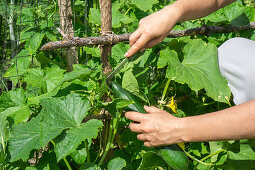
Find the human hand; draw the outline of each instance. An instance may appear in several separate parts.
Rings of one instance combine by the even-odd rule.
[[[140,20],[139,24],[139,28],[130,36],[129,41],[131,47],[124,56],[129,57],[133,55],[140,50],[141,51],[145,50],[146,48],[150,48],[161,42],[168,34],[171,30],[172,28],[178,20],[178,12],[169,6],[168,6],[159,11],[148,16]]]
[[[168,145],[176,143],[180,143],[184,141],[181,138],[181,133],[182,133],[181,129],[182,125],[181,118],[178,118],[174,116],[169,113],[155,107],[150,107],[146,106],[144,107],[148,114],[146,114],[135,112],[126,112],[125,116],[129,119],[134,121],[138,123],[131,122],[129,126],[130,130],[138,133],[137,138],[140,140],[144,141],[144,145],[148,147],[151,147],[163,145]]]

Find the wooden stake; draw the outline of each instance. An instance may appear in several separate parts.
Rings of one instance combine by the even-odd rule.
[[[72,13],[71,4],[71,0],[58,0],[59,11],[60,17],[60,23],[62,32],[66,35],[70,37],[74,37],[74,31],[72,21]],[[69,46],[66,50],[66,56],[67,69],[69,72],[73,70],[72,64],[78,64],[78,55],[75,47],[73,46]],[[66,39],[65,37],[63,41],[67,40]]]
[[[41,49],[42,50],[49,50],[61,48],[64,48],[72,46],[77,46],[98,45],[108,45],[113,44],[113,45],[118,43],[121,42],[129,41],[130,33],[127,34],[115,35],[114,34],[110,36],[88,37],[80,38],[76,37],[71,40],[66,40],[60,41],[50,42],[44,45]],[[175,38],[187,36],[196,36],[194,35],[209,36],[210,34],[221,33],[226,33],[242,31],[246,30],[255,29],[255,22],[253,22],[249,24],[251,25],[239,26],[233,26],[229,25],[225,26],[208,26],[200,27],[184,30],[173,30],[169,33],[168,38]]]
[[[101,32],[102,36],[111,36],[112,30],[112,11],[111,0],[99,0],[101,12]],[[109,44],[105,45],[104,44],[101,48],[101,61],[103,65],[103,73],[106,74],[107,74],[112,71],[108,57],[109,56],[111,56],[111,47],[113,47]]]

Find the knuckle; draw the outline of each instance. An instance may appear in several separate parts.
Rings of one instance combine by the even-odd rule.
[[[143,126],[143,130],[145,133],[149,133],[151,130],[150,126],[146,125]]]
[[[139,26],[143,25],[144,21],[144,19],[141,19],[139,22]]]
[[[151,33],[150,29],[145,29],[143,32],[143,34],[149,37],[153,36],[151,34]]]

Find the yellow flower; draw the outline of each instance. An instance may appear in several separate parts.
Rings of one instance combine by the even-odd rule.
[[[172,111],[176,114],[177,114],[177,103],[174,102],[174,98],[173,95],[170,103],[171,104],[165,105],[170,108],[171,108]]]

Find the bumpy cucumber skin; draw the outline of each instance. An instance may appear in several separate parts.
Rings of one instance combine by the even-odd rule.
[[[175,144],[176,145],[172,145],[160,147],[158,149],[158,153],[165,161],[169,166],[175,170],[187,170],[189,165],[189,161],[186,155],[179,146]]]
[[[186,155],[182,150],[177,144],[173,145],[172,145],[160,147],[157,148],[158,151],[157,152],[168,165],[175,170],[184,170],[188,169],[189,161]],[[127,99],[135,102],[135,103],[128,106],[127,105],[127,109],[138,112],[143,113],[147,113],[145,110],[130,92],[124,89],[116,82],[112,82],[111,85],[112,85],[112,89],[116,96],[119,98]]]
[[[134,96],[128,91],[124,89],[116,82],[112,82],[111,85],[112,85],[112,89],[116,96],[119,98],[127,99],[128,100],[136,102],[132,104],[131,103],[128,107],[127,105],[127,109],[138,112],[142,113],[146,113],[145,109],[141,106]]]

